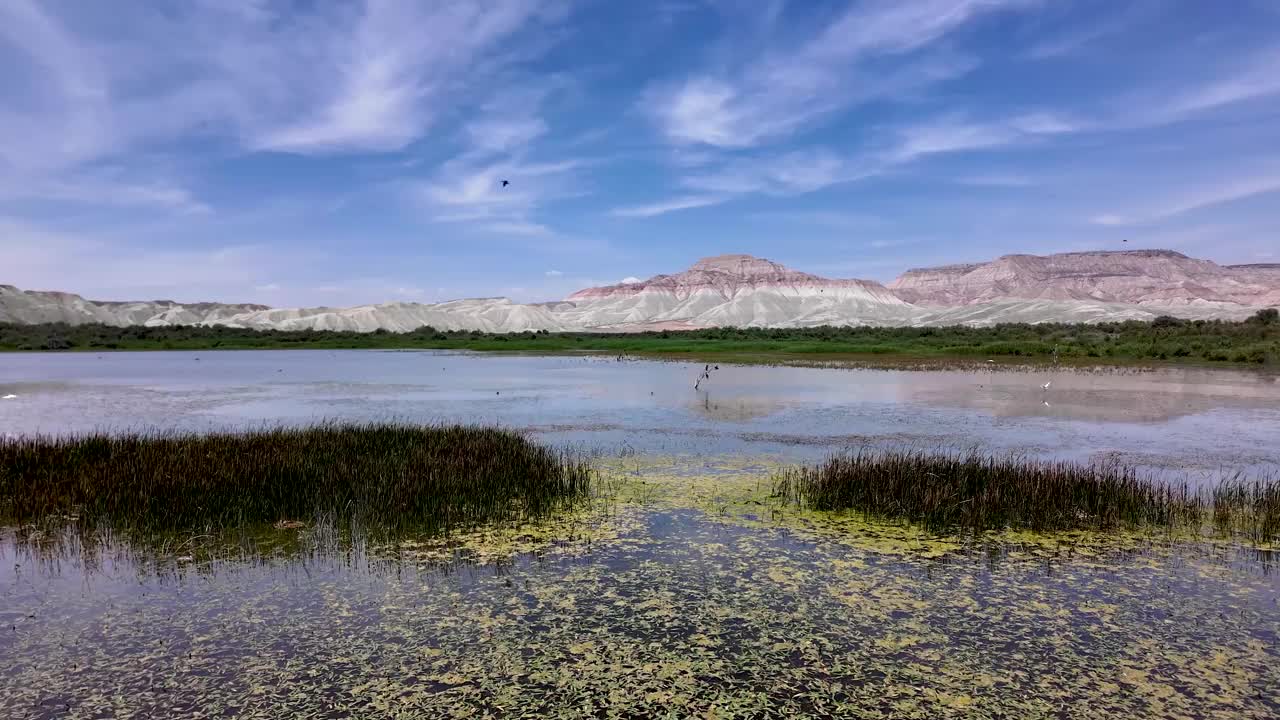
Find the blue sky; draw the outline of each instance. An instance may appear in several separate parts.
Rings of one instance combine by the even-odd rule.
[[[0,282],[104,298],[252,301],[278,305],[330,305],[502,295],[521,300],[555,299],[581,287],[683,269],[699,256],[744,251],[823,275],[889,280],[906,267],[987,259],[1006,253],[1163,247],[1223,262],[1280,262],[1280,4],[1272,0],[935,0],[846,2],[834,0],[578,0],[114,0],[0,0]]]

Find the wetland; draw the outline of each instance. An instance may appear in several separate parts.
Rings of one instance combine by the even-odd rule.
[[[25,503],[47,489],[47,504],[22,506],[11,489],[0,537],[0,716],[13,717],[732,717],[1268,718],[1280,713],[1280,578],[1274,528],[1256,520],[1272,506],[1280,451],[1280,385],[1268,374],[1197,369],[888,371],[723,365],[695,391],[702,364],[567,357],[504,357],[442,352],[272,351],[0,356],[0,444],[6,477],[45,478],[20,493]],[[109,502],[104,487],[167,487],[172,493],[143,515],[165,522],[131,520],[132,501]],[[404,513],[413,481],[431,488],[432,504]],[[214,512],[208,490],[244,481]],[[1053,499],[1035,515],[1027,498]]]

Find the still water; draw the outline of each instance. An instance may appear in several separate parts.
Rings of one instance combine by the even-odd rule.
[[[609,452],[625,447],[643,453],[768,455],[784,459],[816,459],[834,450],[870,445],[969,448],[1089,461],[1114,459],[1167,472],[1203,477],[1244,468],[1273,473],[1280,465],[1280,375],[1244,371],[1194,369],[1013,372],[905,371],[723,365],[695,390],[702,364],[616,360],[612,358],[502,356],[437,352],[324,351],[235,351],[86,354],[0,354],[0,395],[17,395],[0,403],[0,433],[62,433],[153,428],[202,430],[335,419],[492,423],[530,431],[547,442]]]
[[[1280,718],[1280,557],[1275,550],[1161,536],[1009,533],[981,540],[937,537],[912,528],[783,506],[769,494],[769,476],[779,465],[856,447],[970,448],[1083,460],[1121,460],[1165,474],[1206,480],[1225,473],[1280,470],[1280,384],[1273,374],[1193,369],[1085,372],[931,372],[722,366],[694,390],[702,365],[574,357],[519,357],[427,352],[269,352],[0,355],[1,434],[174,429],[198,431],[332,420],[483,422],[526,430],[544,441],[597,452],[605,489],[583,506],[534,524],[436,537],[371,538],[315,524],[135,540],[53,526],[0,527],[0,718],[303,717],[334,718],[463,717]]]

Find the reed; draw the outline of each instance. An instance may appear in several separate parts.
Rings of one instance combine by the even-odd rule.
[[[1089,465],[1060,461],[1038,461],[1024,458],[913,450],[884,452],[864,451],[830,457],[824,463],[787,470],[775,479],[774,494],[817,510],[852,510],[876,517],[902,519],[940,531],[957,529],[979,531],[1008,528],[1038,530],[1141,528],[1186,528],[1198,530],[1210,519],[1221,531],[1244,532],[1256,542],[1268,542],[1280,535],[1280,484],[1273,480],[1230,481],[1208,490],[1196,490],[1185,484],[1167,483],[1141,476],[1135,469],[1117,465]]]
[[[1210,496],[1213,524],[1222,532],[1241,532],[1246,534],[1255,542],[1261,544],[1280,538],[1280,483],[1273,479],[1253,480],[1237,477],[1223,482],[1213,489]]]
[[[68,438],[34,437],[0,440],[0,517],[25,524],[54,516],[78,517],[82,524],[106,524],[118,529],[160,530],[231,526],[324,518],[390,528],[443,529],[489,521],[538,517],[587,493],[592,473],[584,461],[532,443],[521,435],[497,428],[392,424],[324,425],[314,427],[214,434],[150,433],[121,435],[99,434]]]

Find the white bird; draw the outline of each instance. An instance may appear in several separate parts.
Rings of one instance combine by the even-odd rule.
[[[1043,390],[1047,391],[1050,387],[1052,381],[1048,381],[1050,382],[1047,382],[1041,386]]]
[[[0,398],[1,399],[14,399],[18,397],[17,395],[13,394],[7,394]]]

